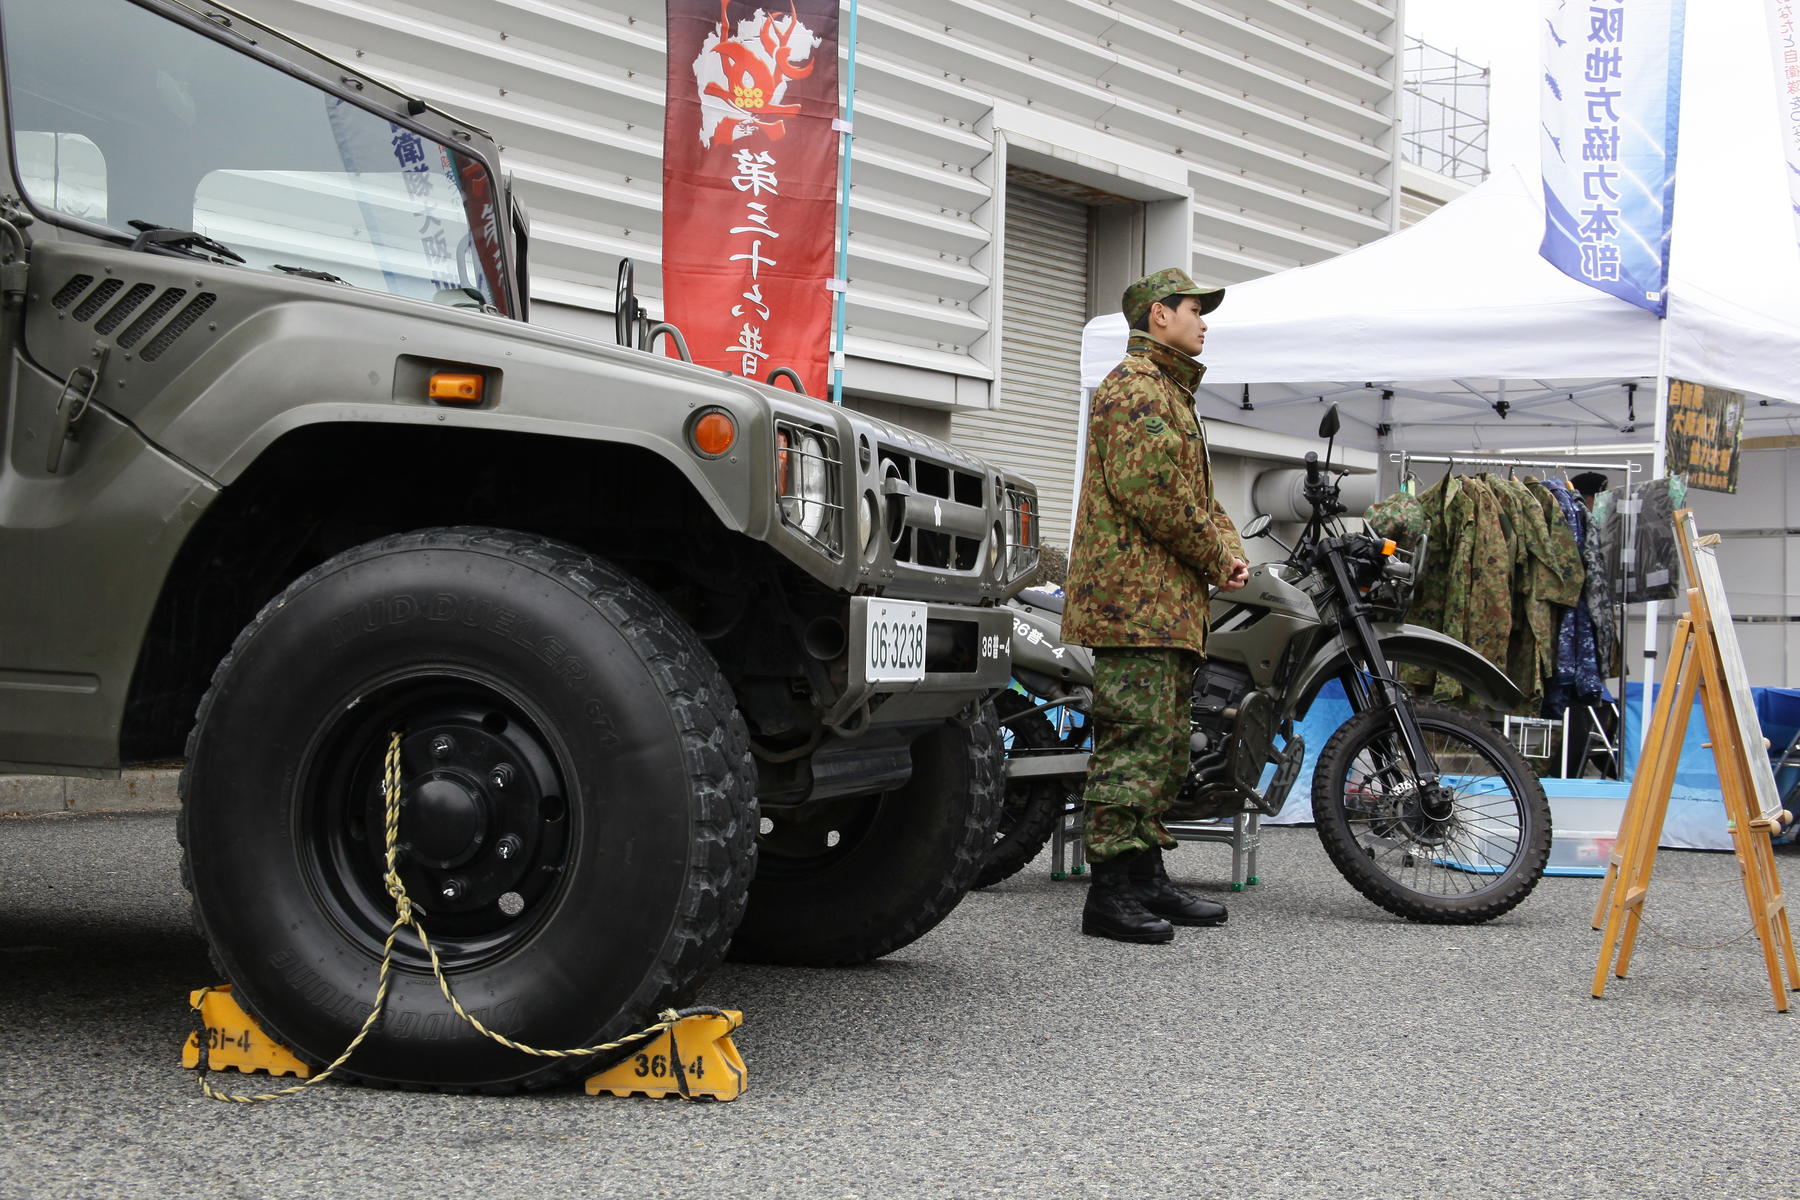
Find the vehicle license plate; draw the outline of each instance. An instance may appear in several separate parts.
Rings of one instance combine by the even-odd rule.
[[[924,679],[927,606],[922,603],[900,601],[870,600],[866,610],[865,649],[865,675],[868,680],[880,682],[918,681]]]

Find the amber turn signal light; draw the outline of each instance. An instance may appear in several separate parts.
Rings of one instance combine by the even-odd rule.
[[[734,419],[727,413],[721,410],[711,410],[700,415],[693,423],[690,429],[690,440],[697,451],[711,457],[723,456],[735,445],[737,429]]]
[[[484,393],[484,380],[481,375],[468,373],[436,373],[430,377],[428,387],[428,398],[441,403],[456,404],[480,404]]]
[[[1382,541],[1380,553],[1384,556],[1392,556],[1396,553],[1397,547],[1397,543],[1390,539]]]

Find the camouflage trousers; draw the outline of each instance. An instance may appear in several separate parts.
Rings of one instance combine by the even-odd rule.
[[[1095,648],[1094,744],[1084,791],[1084,844],[1088,861],[1103,862],[1123,853],[1159,847],[1172,850],[1177,844],[1160,819],[1177,797],[1190,757],[1190,706],[1193,676],[1201,656],[1179,649]]]

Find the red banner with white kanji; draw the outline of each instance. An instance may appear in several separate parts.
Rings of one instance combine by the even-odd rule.
[[[739,0],[667,0],[667,107],[664,132],[663,285],[665,319],[680,328],[696,362],[762,381],[783,365],[797,371],[812,396],[825,395],[833,298],[826,286],[834,264],[838,173],[837,0],[801,0],[771,9]]]

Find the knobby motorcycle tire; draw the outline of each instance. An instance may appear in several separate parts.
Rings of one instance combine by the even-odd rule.
[[[1356,715],[1335,733],[1320,753],[1313,780],[1313,810],[1319,837],[1334,865],[1363,896],[1395,915],[1421,923],[1472,924],[1493,920],[1520,904],[1537,885],[1548,859],[1552,834],[1549,805],[1541,784],[1520,753],[1495,728],[1464,713],[1437,703],[1413,702],[1412,710],[1445,776],[1458,781],[1455,815],[1450,824],[1435,825],[1409,806],[1408,785],[1366,788],[1364,769],[1377,761],[1398,762],[1394,720],[1387,711],[1373,710]]]
[[[981,890],[1013,876],[1036,858],[1049,841],[1066,810],[1071,791],[1068,781],[1046,779],[1014,781],[1007,779],[995,834],[973,887]],[[1058,741],[1053,723],[1026,697],[1010,689],[995,696],[995,710],[1011,739],[1004,751],[1009,760],[1015,753],[1056,749]]]

